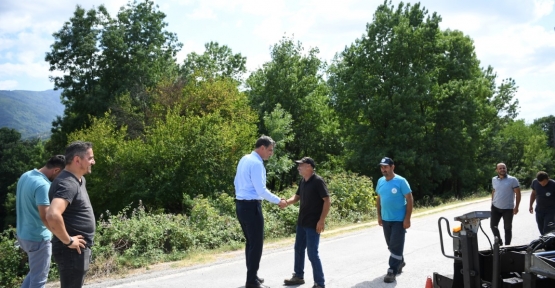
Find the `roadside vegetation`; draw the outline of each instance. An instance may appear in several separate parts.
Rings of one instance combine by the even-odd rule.
[[[193,253],[239,249],[244,241],[240,226],[235,215],[234,197],[222,192],[216,199],[208,199],[200,196],[194,200],[194,204],[189,214],[171,214],[151,211],[140,202],[135,205],[130,205],[114,215],[108,212],[101,215],[98,222],[93,251],[94,259],[87,277],[91,278],[106,277],[124,273],[129,269],[144,267],[156,263],[186,259]],[[375,217],[375,194],[369,177],[345,173],[337,175],[331,175],[327,180],[333,203],[333,207],[328,218],[327,227],[333,227],[370,220]],[[0,240],[0,267],[9,268],[0,270],[0,286],[5,287],[19,287],[28,270],[26,253],[14,247],[14,237],[15,229],[11,228],[3,231]],[[294,234],[298,211],[298,205],[282,209],[266,201],[263,206],[265,219],[265,236],[270,239],[288,238]],[[288,197],[296,192],[296,187],[292,187],[277,193],[282,197]],[[51,267],[50,280],[57,280],[58,274],[54,262]]]
[[[211,254],[244,249],[244,242],[240,226],[236,218],[233,198],[225,193],[213,201],[201,197],[195,201],[195,205],[189,216],[151,212],[139,202],[133,209],[130,205],[115,215],[108,213],[101,215],[98,224],[93,251],[94,259],[86,281],[98,279],[121,276],[136,268],[147,268],[154,264],[182,260],[201,261]],[[328,184],[333,204],[326,225],[327,231],[356,224],[364,224],[376,219],[375,202],[375,195],[370,178],[351,174],[330,176]],[[1,287],[19,287],[28,270],[26,255],[23,251],[14,247],[14,229],[9,229],[4,231],[0,237],[0,266],[10,268],[0,271]],[[266,237],[272,241],[294,237],[296,220],[298,213],[298,205],[282,209],[265,201],[263,205],[265,217]],[[484,191],[463,198],[437,199],[416,205],[415,212],[476,199],[487,197],[489,192]],[[49,281],[58,281],[57,266],[52,262]],[[295,186],[278,193],[282,198],[296,192]]]
[[[17,287],[27,271],[25,255],[14,247],[15,189],[18,177],[27,170],[39,167],[53,154],[62,154],[66,145],[75,140],[92,141],[96,163],[87,177],[87,188],[97,221],[93,267],[88,277],[101,277],[156,263],[187,258],[199,252],[242,247],[242,234],[235,216],[233,181],[238,160],[251,151],[256,140],[262,133],[276,140],[275,153],[266,164],[268,189],[286,198],[295,193],[299,177],[293,161],[309,155],[316,161],[316,172],[326,180],[333,202],[328,228],[372,220],[375,216],[374,184],[381,175],[376,165],[384,155],[395,159],[395,172],[409,181],[417,207],[433,207],[489,191],[496,163],[505,162],[510,174],[519,178],[522,187],[528,187],[539,169],[555,175],[555,116],[546,116],[528,124],[518,118],[517,83],[512,79],[498,79],[493,67],[483,67],[476,55],[472,39],[461,31],[440,29],[441,17],[418,4],[394,4],[387,0],[378,7],[359,38],[355,39],[328,64],[320,58],[318,47],[305,48],[301,42],[286,36],[271,47],[269,61],[247,75],[246,57],[217,42],[206,43],[204,54],[190,53],[182,63],[177,63],[176,56],[182,46],[174,33],[166,30],[165,15],[151,0],[131,1],[114,16],[102,6],[88,10],[77,6],[73,16],[54,35],[54,42],[46,55],[55,88],[60,91],[65,113],[53,122],[51,139],[22,140],[19,131],[0,127],[0,254],[0,287]],[[298,207],[279,208],[265,202],[266,238],[279,239],[293,235]],[[56,266],[52,265],[51,280],[57,279]]]

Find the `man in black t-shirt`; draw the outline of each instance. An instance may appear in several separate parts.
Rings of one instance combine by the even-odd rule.
[[[533,189],[530,198],[530,203],[529,212],[533,214],[533,202],[537,199],[535,211],[536,211],[536,221],[541,235],[551,232],[552,228],[548,227],[555,225],[555,180],[549,179],[549,175],[543,171],[537,172],[537,177],[533,181],[531,187]]]
[[[299,173],[302,177],[296,194],[285,201],[289,205],[300,201],[300,207],[296,231],[294,272],[292,278],[284,280],[285,285],[293,285],[304,284],[304,271],[305,249],[312,266],[314,282],[313,288],[320,288],[325,287],[325,282],[322,265],[318,253],[318,249],[320,237],[320,233],[324,231],[325,223],[325,219],[330,209],[331,203],[328,191],[325,183],[322,178],[314,173],[315,163],[313,159],[309,157],[305,157],[300,160],[295,161],[298,165],[298,169]]]
[[[49,191],[50,207],[47,213],[47,220],[54,235],[52,239],[52,255],[58,266],[61,288],[74,288],[83,286],[85,276],[89,268],[91,257],[91,247],[94,243],[95,225],[95,219],[89,197],[86,188],[86,181],[83,175],[91,173],[91,167],[95,164],[92,143],[77,141],[70,144],[66,149],[65,155],[66,163],[65,169],[53,182]]]

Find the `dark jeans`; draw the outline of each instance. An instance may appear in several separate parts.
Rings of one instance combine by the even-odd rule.
[[[60,276],[60,280],[61,288],[70,288],[83,287],[85,276],[88,270],[92,255],[90,247],[81,248],[81,254],[78,253],[77,250],[71,249],[67,247],[60,242],[58,241],[52,243],[52,254],[55,262],[57,263]]]
[[[402,221],[383,221],[383,230],[388,249],[390,251],[389,264],[389,269],[391,269],[394,274],[398,274],[398,270],[403,262],[404,260],[403,254],[405,239],[406,229],[404,229]]]
[[[551,222],[552,224],[550,225],[554,225],[555,219],[555,211],[544,212],[540,212],[536,211],[536,219],[537,225],[541,235],[543,235],[546,233],[550,232],[554,228],[548,226]]]
[[[244,201],[236,200],[236,213],[246,240],[245,255],[246,259],[247,275],[246,283],[252,284],[256,284],[257,273],[263,249],[264,231],[264,220],[260,201]]]
[[[312,266],[314,282],[323,287],[325,286],[325,281],[321,261],[319,257],[318,250],[320,237],[315,228],[302,227],[297,225],[296,232],[296,238],[294,247],[295,255],[294,271],[296,276],[300,278],[304,278],[305,250],[306,250]]]
[[[501,241],[500,245],[503,245],[503,241],[501,239],[500,232],[498,228],[499,223],[501,218],[503,218],[505,235],[505,245],[510,245],[512,237],[512,222],[514,213],[512,209],[500,209],[492,205],[491,208],[491,215],[490,226],[495,237],[498,237]]]

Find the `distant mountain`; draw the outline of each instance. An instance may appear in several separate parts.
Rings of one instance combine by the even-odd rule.
[[[4,90],[0,90],[0,127],[6,127],[15,129],[21,133],[23,138],[39,137],[44,138],[50,137],[51,132],[52,122],[58,115],[62,116],[65,106],[61,104],[60,97],[61,91],[48,90],[44,91]]]

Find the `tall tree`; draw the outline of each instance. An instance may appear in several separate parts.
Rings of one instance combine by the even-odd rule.
[[[481,123],[480,144],[478,154],[479,161],[475,161],[478,166],[474,174],[483,179],[482,183],[487,183],[486,189],[491,191],[491,181],[488,179],[495,175],[496,164],[505,160],[506,156],[502,148],[505,144],[498,135],[508,126],[512,124],[518,115],[519,103],[515,97],[518,87],[513,79],[504,79],[498,84],[497,76],[492,67],[488,67],[482,70],[485,78],[485,81],[488,85],[487,93],[491,95],[485,108],[480,115]],[[476,185],[476,189],[480,186]]]
[[[329,82],[333,92],[333,99],[344,128],[349,157],[348,166],[354,170],[377,178],[381,175],[372,163],[377,163],[382,156],[389,156],[396,160],[396,172],[407,177],[417,198],[432,194],[453,193],[458,195],[466,189],[473,189],[481,180],[476,172],[484,119],[497,116],[493,102],[497,97],[490,82],[479,66],[472,40],[458,31],[440,31],[441,17],[435,13],[430,14],[418,3],[414,5],[400,3],[396,8],[386,1],[375,12],[373,22],[367,24],[366,32],[336,58],[330,70]]]
[[[277,104],[274,110],[270,113],[266,113],[263,119],[264,125],[268,129],[268,133],[276,143],[274,146],[274,155],[268,161],[266,166],[267,170],[267,180],[270,184],[268,185],[280,191],[291,184],[284,181],[289,180],[286,176],[291,169],[295,165],[288,152],[285,147],[288,143],[294,140],[294,135],[292,129],[292,116],[282,108],[280,104]]]
[[[183,64],[180,68],[181,75],[186,79],[194,75],[204,77],[205,79],[221,77],[231,78],[240,83],[243,75],[246,71],[246,57],[243,57],[240,53],[234,54],[228,46],[224,45],[220,46],[218,42],[214,42],[205,43],[205,52],[200,55],[194,52],[188,54]]]
[[[553,149],[547,146],[546,142],[547,137],[541,129],[535,125],[526,125],[524,120],[518,120],[510,123],[504,127],[496,137],[496,147],[500,154],[497,162],[502,162],[506,163],[510,173],[519,179],[523,187],[528,187],[538,171],[550,171],[555,163],[553,159]]]
[[[547,116],[539,118],[534,120],[533,125],[539,127],[546,135],[548,140],[547,141],[547,145],[555,149],[555,116],[553,115],[549,115],[551,116]]]
[[[325,168],[329,160],[341,152],[341,144],[339,136],[339,127],[337,117],[330,105],[330,92],[326,83],[322,78],[326,63],[318,58],[319,49],[313,48],[305,53],[302,44],[290,38],[284,38],[271,48],[271,61],[264,64],[263,67],[253,72],[246,81],[247,93],[252,106],[262,120],[265,114],[273,111],[278,103],[283,109],[291,115],[294,140],[288,143],[285,148],[292,157],[311,156]],[[269,134],[268,128],[263,121],[260,121],[259,134]],[[298,174],[293,171],[285,182],[292,183]]]
[[[158,6],[149,0],[144,0],[140,2],[127,3],[127,7],[120,9],[117,16],[106,28],[99,43],[104,56],[101,62],[103,73],[100,83],[103,90],[116,96],[129,94],[132,105],[142,112],[146,111],[151,103],[148,89],[156,86],[159,82],[168,78],[177,78],[178,66],[175,61],[175,56],[182,46],[178,41],[176,34],[165,30],[168,24],[164,20],[166,15],[158,10]]]
[[[8,210],[4,204],[9,193],[15,192],[14,190],[10,190],[9,187],[16,183],[22,173],[31,169],[42,167],[45,156],[43,143],[38,139],[22,140],[20,133],[13,129],[2,127],[0,130],[0,208],[0,230],[6,229],[6,224],[13,224],[12,221],[8,223],[5,222],[6,216],[10,216],[13,220],[15,215],[8,215],[8,212],[14,213]]]
[[[115,18],[110,17],[104,6],[86,11],[78,5],[73,16],[60,31],[53,34],[55,41],[45,59],[50,65],[50,71],[61,71],[63,76],[51,76],[55,89],[63,89],[62,101],[66,106],[64,115],[53,122],[53,146],[58,149],[66,145],[68,133],[86,127],[90,124],[90,117],[101,117],[110,108],[117,110],[122,102],[130,102],[134,113],[141,115],[148,109],[150,103],[149,88],[153,87],[162,79],[177,77],[177,65],[174,58],[181,46],[177,41],[176,35],[165,30],[165,16],[151,0],[129,2],[126,7],[122,7]]]
[[[106,110],[106,99],[99,92],[99,80],[101,73],[99,62],[102,56],[99,50],[98,43],[102,27],[109,20],[109,15],[102,4],[97,10],[92,9],[88,11],[78,6],[69,21],[65,22],[61,30],[53,34],[55,41],[51,46],[51,52],[47,52],[45,59],[50,65],[49,70],[62,72],[62,76],[50,76],[51,81],[53,81],[55,90],[62,89],[61,101],[66,106],[63,117],[58,116],[53,123],[52,134],[50,143],[52,151],[62,151],[63,147],[67,141],[67,134],[88,124],[88,119],[89,112]]]

